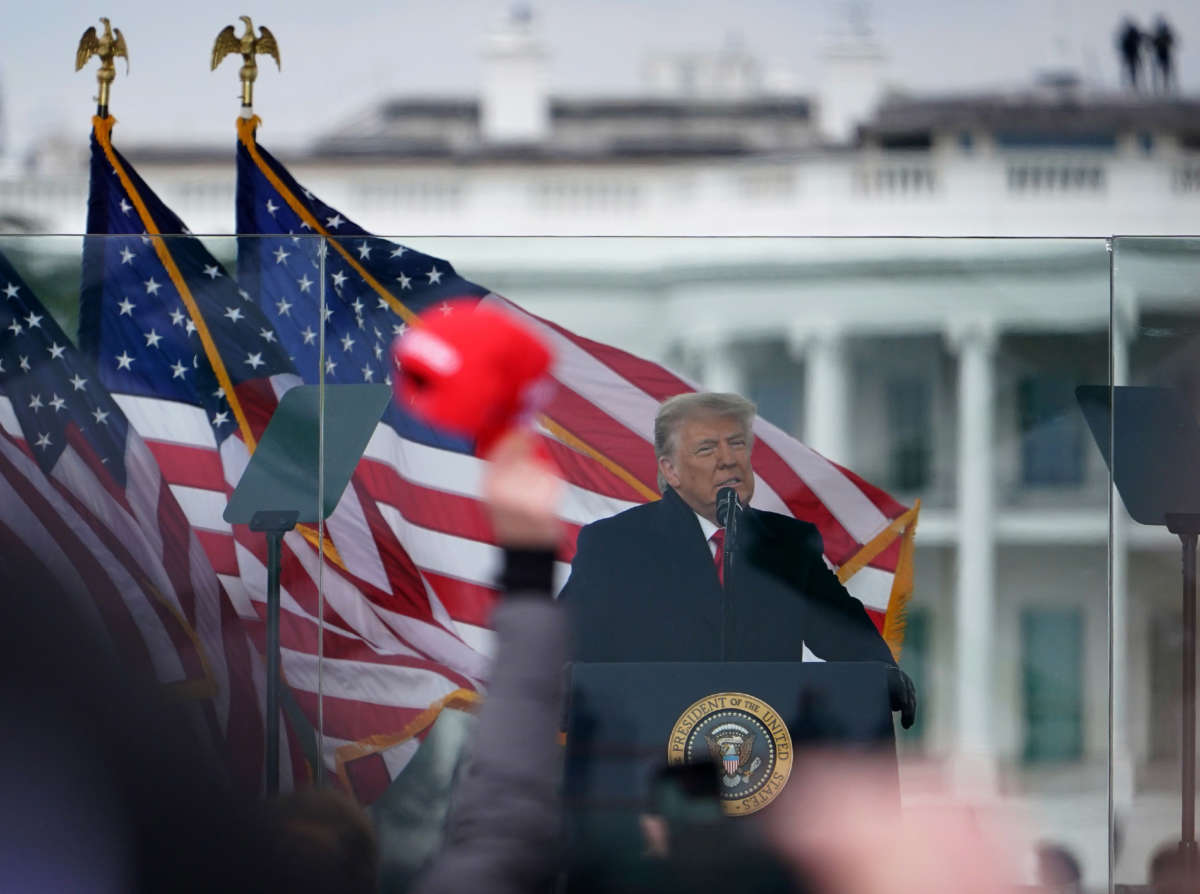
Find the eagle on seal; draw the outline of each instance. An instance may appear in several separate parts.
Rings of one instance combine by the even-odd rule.
[[[706,733],[705,737],[712,759],[721,764],[726,775],[732,777],[739,775],[747,769],[752,757],[756,734],[750,733],[739,741],[728,739],[721,741]]]

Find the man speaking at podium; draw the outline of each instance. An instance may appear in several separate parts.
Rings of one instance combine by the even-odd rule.
[[[575,659],[584,662],[733,661],[801,661],[805,645],[812,654],[827,661],[880,661],[895,667],[893,656],[859,601],[849,594],[823,561],[822,537],[812,523],[748,507],[756,483],[750,461],[756,405],[733,393],[687,393],[662,403],[655,421],[654,441],[662,498],[585,526],[580,532],[570,577],[561,595],[571,621]],[[893,710],[902,710],[902,725],[910,726],[916,705],[911,682],[897,669],[890,674]]]

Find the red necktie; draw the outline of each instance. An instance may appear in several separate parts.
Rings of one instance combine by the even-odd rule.
[[[719,581],[723,587],[724,583],[724,569],[723,565],[725,529],[719,527],[709,538],[716,547],[713,560],[717,573]]]

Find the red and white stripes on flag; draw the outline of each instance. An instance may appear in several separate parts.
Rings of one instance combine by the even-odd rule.
[[[70,442],[47,477],[35,462],[7,396],[0,396],[0,523],[6,547],[36,557],[81,614],[132,671],[148,673],[176,697],[198,701],[213,734],[214,746],[223,749],[231,772],[243,790],[258,790],[262,766],[262,709],[255,688],[262,675],[246,633],[177,502],[165,485],[151,454],[136,432],[129,428],[125,441],[125,487],[120,487],[76,429],[68,428]]]
[[[344,533],[323,556],[299,529],[285,535],[281,559],[281,634],[283,675],[293,696],[310,719],[323,718],[323,761],[338,771],[344,761],[338,750],[375,736],[400,735],[436,701],[463,692],[474,692],[486,670],[486,657],[465,643],[428,608],[414,611],[426,594],[411,589],[397,597],[385,578],[386,590],[345,569],[371,569],[362,554],[375,540],[355,532],[362,524],[357,489],[348,489],[326,528]],[[116,395],[116,400],[149,445],[175,495],[198,534],[221,581],[260,649],[264,646],[267,580],[265,539],[242,525],[232,526],[221,515],[249,457],[246,445],[237,437],[226,438],[219,449],[203,409],[176,402],[131,395]],[[358,791],[363,800],[372,800],[380,791]],[[281,392],[297,381],[273,382]]]

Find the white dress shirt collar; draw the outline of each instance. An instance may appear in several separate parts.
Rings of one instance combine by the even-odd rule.
[[[696,515],[709,549],[711,555],[715,557],[716,553],[716,545],[711,539],[714,533],[721,528],[706,518],[696,513]]]

